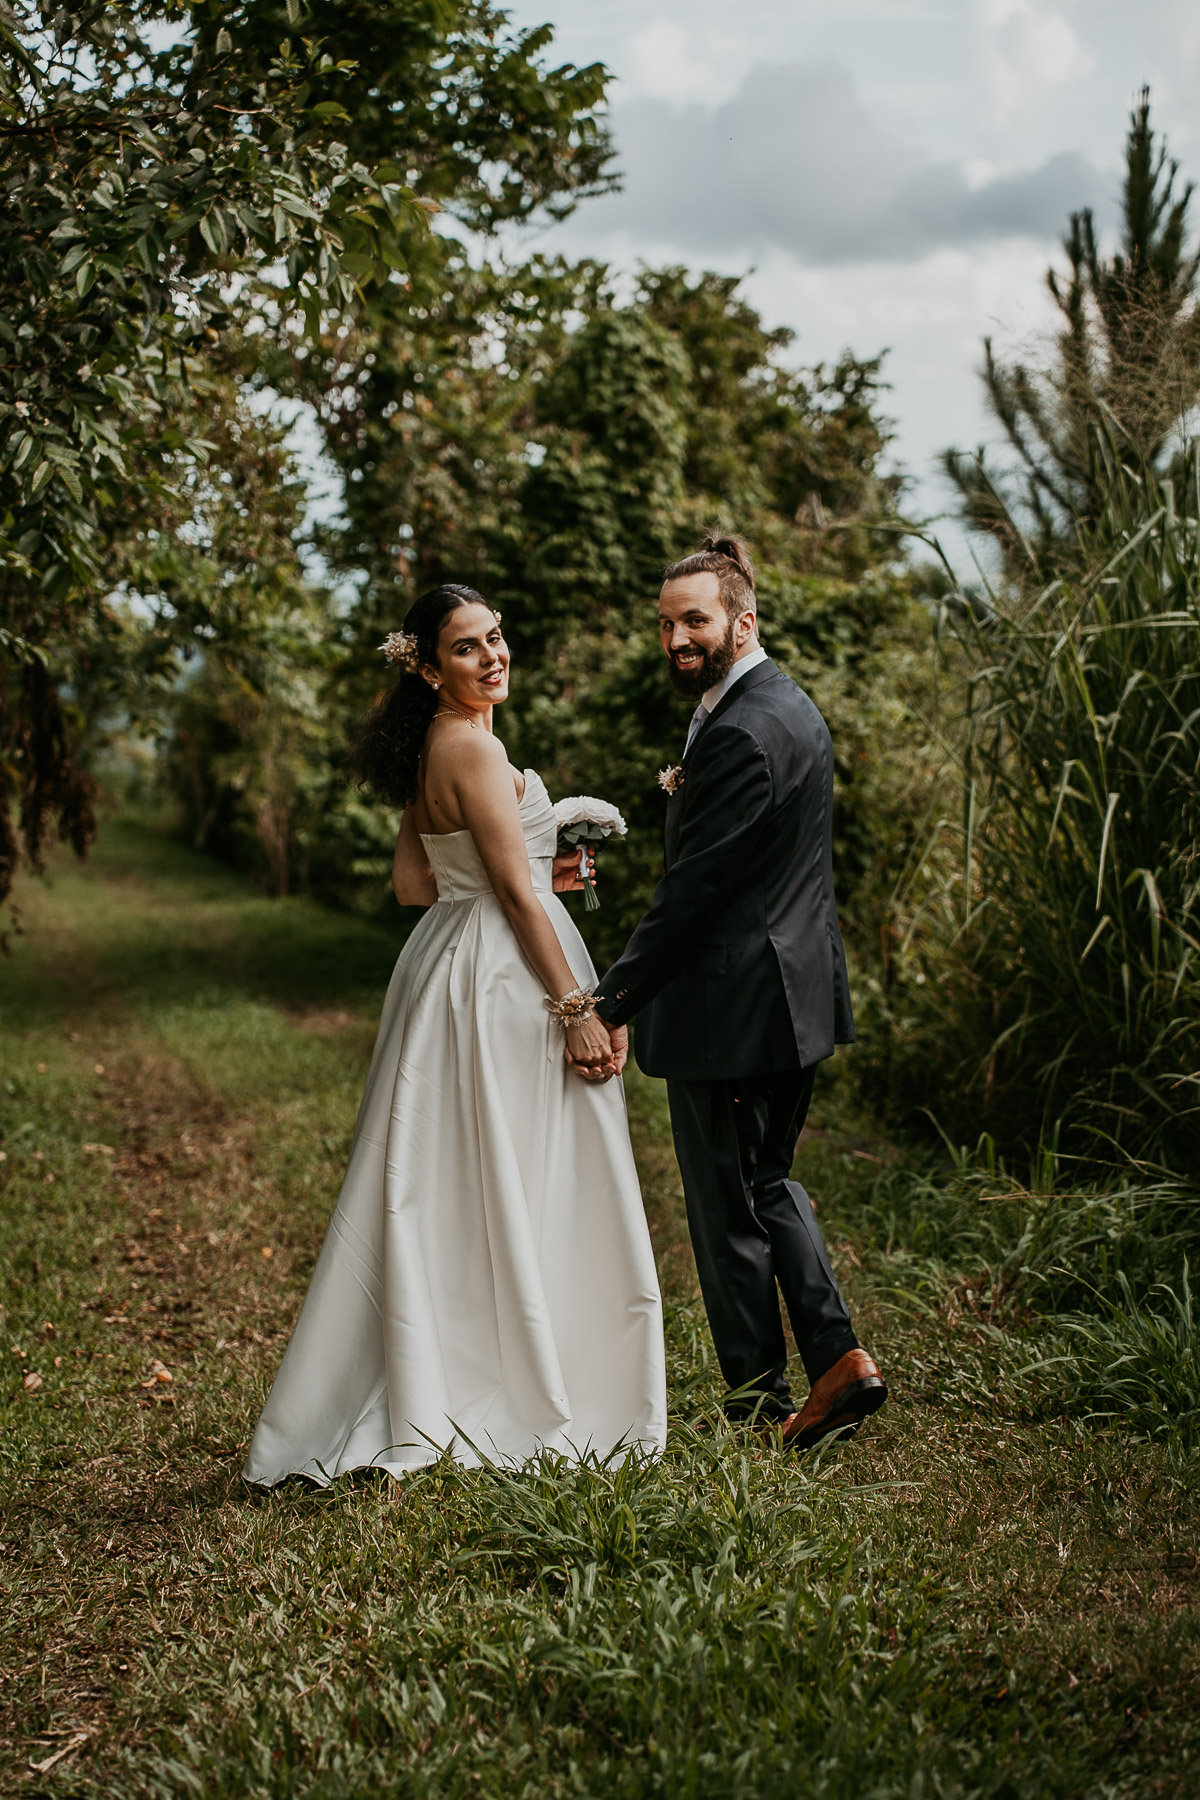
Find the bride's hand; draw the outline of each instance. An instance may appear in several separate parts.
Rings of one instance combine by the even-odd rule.
[[[593,1014],[589,1019],[569,1025],[566,1032],[566,1052],[568,1061],[577,1074],[588,1080],[607,1080],[618,1072],[608,1029],[599,1017]]]

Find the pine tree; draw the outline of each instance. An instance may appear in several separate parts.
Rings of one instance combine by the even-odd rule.
[[[999,545],[1006,575],[1041,581],[1073,558],[1077,527],[1093,525],[1103,511],[1114,458],[1161,470],[1178,450],[1179,431],[1200,397],[1200,309],[1197,298],[1200,251],[1189,245],[1188,217],[1194,184],[1180,184],[1178,164],[1151,128],[1149,89],[1143,89],[1129,126],[1123,194],[1121,248],[1109,259],[1101,254],[1092,210],[1072,214],[1064,245],[1070,269],[1063,275],[1051,267],[1046,282],[1062,320],[1049,366],[1002,362],[986,339],[984,376],[988,404],[1017,460],[1005,475],[990,468],[983,453],[946,452],[943,464],[959,492],[963,519]]]

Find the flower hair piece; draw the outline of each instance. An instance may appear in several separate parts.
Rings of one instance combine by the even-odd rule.
[[[389,662],[399,665],[406,672],[416,674],[419,669],[418,641],[416,635],[400,632],[390,632],[382,645],[378,646]]]

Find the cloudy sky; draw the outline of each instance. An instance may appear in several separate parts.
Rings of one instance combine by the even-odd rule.
[[[1200,0],[739,0],[507,0],[515,24],[553,23],[559,60],[606,63],[613,72],[612,121],[624,183],[621,194],[587,203],[567,224],[538,234],[538,247],[599,256],[623,267],[668,260],[748,274],[747,290],[769,323],[792,326],[802,361],[833,357],[846,345],[864,357],[886,349],[899,456],[916,481],[910,505],[932,514],[948,503],[934,460],[940,448],[989,440],[976,373],[985,332],[1011,344],[1033,341],[1049,322],[1042,280],[1071,210],[1087,204],[1112,221],[1127,114],[1142,82],[1151,84],[1155,117],[1187,173],[1200,177]]]

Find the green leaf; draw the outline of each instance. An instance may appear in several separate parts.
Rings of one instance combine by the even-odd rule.
[[[97,276],[96,265],[89,259],[80,265],[76,273],[76,287],[78,295],[82,298],[88,293],[95,283]]]
[[[311,206],[293,195],[287,194],[279,194],[277,203],[288,213],[295,217],[308,221],[317,222],[319,216]]]
[[[191,231],[201,221],[203,214],[197,210],[192,210],[183,214],[171,227],[166,234],[168,241],[173,241]]]
[[[33,475],[30,485],[29,491],[31,499],[36,499],[45,489],[53,478],[56,472],[55,465],[48,460],[40,463]]]

